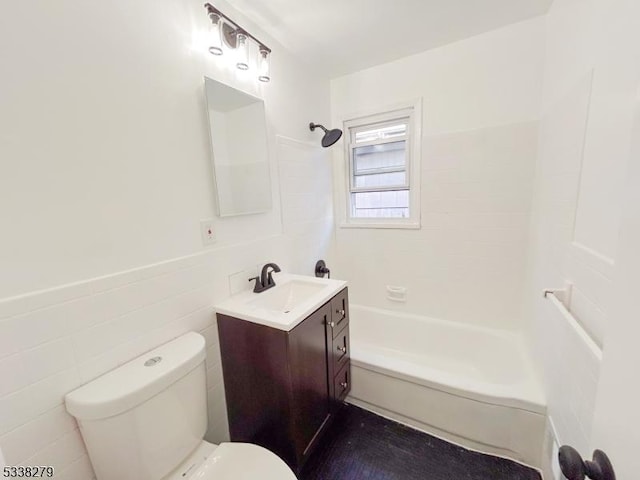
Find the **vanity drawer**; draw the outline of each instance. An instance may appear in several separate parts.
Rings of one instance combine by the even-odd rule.
[[[349,315],[348,292],[346,288],[345,288],[334,297],[331,301],[331,318],[332,338],[335,338],[348,323],[349,321]]]
[[[350,358],[349,329],[345,327],[334,337],[333,342],[332,354],[333,372],[337,373],[343,365]]]
[[[334,399],[336,403],[344,401],[349,392],[351,388],[350,362],[347,360],[339,371],[334,378],[334,391]]]

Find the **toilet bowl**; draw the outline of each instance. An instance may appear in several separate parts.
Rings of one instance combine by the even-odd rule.
[[[205,362],[205,340],[200,334],[190,332],[88,383],[66,395],[65,402],[68,412],[76,418],[98,480],[296,480],[295,475],[281,459],[271,452],[259,446],[245,443],[222,443],[218,446],[203,440],[207,427],[207,415]]]
[[[196,452],[163,480],[215,480],[222,479],[245,480],[296,480],[295,475],[283,461],[267,449],[253,444],[241,443],[223,443],[219,445],[203,442]]]

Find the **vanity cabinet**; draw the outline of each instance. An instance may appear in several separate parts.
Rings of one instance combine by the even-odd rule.
[[[224,382],[231,440],[258,444],[276,453],[298,473],[350,391],[350,376],[348,292],[345,288],[292,329],[285,331],[217,313]]]

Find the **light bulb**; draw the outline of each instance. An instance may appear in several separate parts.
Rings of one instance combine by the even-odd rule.
[[[243,70],[249,70],[248,58],[247,37],[245,33],[237,32],[237,42],[236,46],[237,50],[237,61],[236,65],[238,69]]]
[[[209,52],[214,55],[221,55],[223,54],[221,38],[221,26],[222,22],[219,15],[212,13],[209,16],[212,22],[210,33],[210,41]]]
[[[258,79],[263,82],[270,82],[270,70],[269,51],[265,47],[261,46],[259,47],[258,70]]]

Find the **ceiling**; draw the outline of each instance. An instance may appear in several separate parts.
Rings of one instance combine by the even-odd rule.
[[[227,0],[239,11],[246,15],[294,54],[301,55],[331,77],[353,72],[475,35],[546,13],[553,0],[393,0],[237,0]]]

